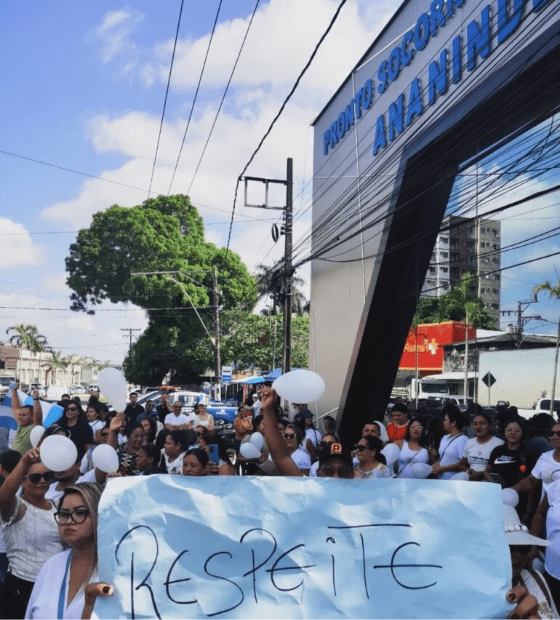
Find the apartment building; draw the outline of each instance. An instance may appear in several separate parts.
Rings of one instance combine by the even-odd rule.
[[[487,311],[499,322],[501,278],[500,269],[501,225],[499,221],[480,218],[467,218],[448,215],[443,221],[441,231],[437,238],[428,270],[421,293],[421,297],[434,297],[443,295],[455,284],[459,282],[463,273],[470,272],[479,276],[471,283],[471,292],[481,299]]]

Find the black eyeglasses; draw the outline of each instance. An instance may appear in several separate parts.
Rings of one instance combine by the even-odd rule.
[[[337,442],[331,441],[321,441],[319,445],[320,445],[320,448],[324,448],[329,446]]]
[[[549,438],[560,437],[560,431],[550,431],[548,435]]]
[[[79,508],[73,511],[66,511],[62,510],[54,514],[56,522],[60,525],[65,525],[70,520],[76,524],[81,524],[85,521],[89,514],[89,510],[86,508]]]
[[[338,468],[327,464],[320,468],[320,469],[326,477],[334,477],[337,473],[339,478],[347,478],[353,475],[353,469],[347,466],[343,466]]]
[[[46,482],[52,482],[55,478],[54,472],[48,471],[44,473],[36,473],[25,476],[25,478],[29,478],[30,481],[34,484],[38,484],[42,479]]]
[[[70,411],[78,411],[77,407],[68,407],[66,410],[67,412]]]
[[[284,433],[284,435],[283,435],[285,439],[292,439],[296,438],[296,435],[292,433]]]
[[[355,445],[354,449],[361,452],[361,451],[368,450],[369,448],[368,446],[360,444],[356,444],[358,445]]]

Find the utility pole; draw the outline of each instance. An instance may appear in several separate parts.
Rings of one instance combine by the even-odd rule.
[[[284,270],[283,274],[284,290],[284,299],[283,312],[284,316],[283,327],[283,339],[282,370],[283,374],[291,370],[291,321],[293,292],[292,287],[293,270],[292,263],[293,204],[293,158],[287,158],[287,173],[286,180],[269,179],[257,177],[242,177],[245,184],[245,197],[244,206],[258,208],[282,210],[284,223],[281,227],[281,234],[285,235]],[[247,186],[249,181],[257,181],[265,184],[265,202],[261,204],[248,204],[247,199]],[[286,186],[286,205],[282,207],[268,206],[269,184],[282,184]],[[272,235],[274,241],[278,241],[278,228],[273,224]]]
[[[529,316],[523,316],[523,314],[531,304],[538,302],[535,295],[532,300],[518,301],[518,305],[517,310],[508,310],[500,311],[500,315],[517,315],[517,324],[515,329],[517,342],[516,344],[517,348],[521,348],[524,327],[530,320],[542,320],[541,315]]]
[[[285,254],[284,261],[285,265],[284,278],[285,295],[284,306],[284,339],[282,369],[284,375],[291,370],[291,326],[292,304],[292,243],[293,221],[293,162],[292,158],[287,158],[286,197],[286,207],[284,212],[285,220],[284,231],[285,229]]]
[[[128,336],[122,336],[125,338],[129,337],[129,355],[131,354],[132,342],[132,332],[137,331],[141,331],[141,329],[139,328],[134,328],[136,329],[130,328],[121,328],[121,331],[128,332],[129,332]]]
[[[219,296],[217,284],[217,270],[215,267],[212,272],[213,292],[213,314],[215,337],[215,371],[216,391],[218,395],[217,400],[221,401],[221,364],[220,341],[219,307]]]

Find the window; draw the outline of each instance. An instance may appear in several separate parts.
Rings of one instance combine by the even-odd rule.
[[[493,288],[492,291],[493,294],[499,294],[499,289],[497,288]]]
[[[441,268],[443,273],[448,273],[449,269],[448,271],[448,267],[443,267]]]
[[[441,242],[445,244],[447,244],[449,241],[450,240],[446,237],[441,237]]]
[[[487,233],[487,229],[485,227],[481,227],[480,230],[480,234],[482,235],[486,235]]]
[[[435,267],[431,266],[429,268],[429,273],[431,274],[435,274],[436,270]]]
[[[446,258],[450,257],[449,256],[449,253],[447,252],[440,252],[441,257]]]
[[[494,274],[493,279],[497,281],[501,280],[500,279],[500,275],[498,274]]]
[[[492,232],[494,236],[494,238],[498,239],[500,237],[500,233],[499,230],[495,229],[493,229]]]

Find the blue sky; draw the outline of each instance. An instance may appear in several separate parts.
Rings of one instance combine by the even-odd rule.
[[[128,346],[121,329],[146,327],[142,311],[133,307],[107,305],[94,318],[69,312],[69,290],[65,284],[64,258],[79,229],[88,225],[92,214],[116,203],[129,207],[146,200],[180,4],[180,0],[77,2],[73,0],[12,0],[0,4],[0,46],[3,60],[0,72],[2,99],[0,118],[0,340],[9,326],[22,322],[35,324],[55,349],[120,363]],[[338,6],[336,0],[262,0],[208,151],[189,193],[205,220],[207,240],[225,246],[236,179],[270,123]],[[312,142],[311,123],[392,14],[397,4],[389,0],[349,0],[310,70],[247,175],[284,179],[287,157],[294,157],[296,214],[309,206]],[[215,0],[185,4],[161,144],[153,184],[153,193],[167,193],[218,4]],[[186,194],[254,5],[254,0],[224,0],[204,78],[172,191]],[[283,250],[271,242],[270,225],[274,215],[243,208],[239,202],[231,245],[252,271],[261,262],[272,263]],[[533,285],[547,278],[557,281],[552,261],[546,266],[541,262],[511,277],[502,297],[505,310],[519,299],[528,299]],[[552,227],[558,223],[558,208],[551,207],[538,226]],[[310,224],[310,210],[296,222],[295,237],[305,234]],[[116,182],[110,183],[29,161],[25,157]],[[524,209],[510,230],[523,228]],[[550,305],[549,316],[553,320],[558,311]]]
[[[63,260],[79,229],[88,225],[92,214],[113,205],[132,206],[146,200],[180,4],[179,0],[117,2],[102,0],[93,2],[25,0],[0,4],[0,43],[3,59],[1,71],[0,158],[0,340],[9,326],[22,322],[35,324],[55,349],[119,363],[128,348],[121,329],[146,327],[142,311],[130,306],[106,306],[94,318],[70,312]],[[205,219],[207,240],[225,246],[236,179],[273,118],[338,6],[336,0],[262,0],[213,137],[189,195]],[[352,0],[345,6],[336,25],[285,114],[247,174],[272,178],[285,178],[286,157],[294,157],[296,208],[308,206],[309,192],[299,195],[311,175],[312,132],[309,125],[390,16],[394,6],[391,1]],[[166,115],[152,192],[167,194],[219,0],[204,2],[185,2]],[[186,193],[254,6],[255,0],[224,0],[204,77],[172,191]],[[272,263],[282,252],[270,239],[271,215],[238,205],[231,245],[252,271],[260,262]],[[29,158],[126,185],[101,181],[21,158]],[[308,230],[310,212],[298,221],[295,232]]]

